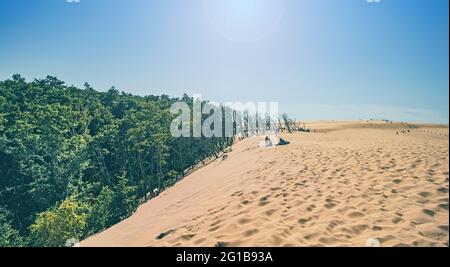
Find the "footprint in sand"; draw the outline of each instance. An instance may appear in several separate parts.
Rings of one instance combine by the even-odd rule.
[[[448,232],[446,232],[438,228],[437,229],[427,230],[420,231],[419,233],[421,236],[435,240],[438,240],[443,238],[448,237]]]
[[[260,198],[260,201],[259,206],[264,206],[269,203],[268,198],[268,196],[263,196],[265,197]]]
[[[351,219],[356,218],[360,218],[365,216],[364,214],[360,212],[354,211],[355,212],[350,212],[352,213],[348,214],[348,217],[353,218]]]
[[[449,209],[449,203],[441,203],[443,204],[439,204],[438,207],[440,208],[448,211]]]
[[[381,231],[383,228],[380,226],[374,226],[373,225],[372,230],[377,231]]]
[[[221,227],[219,226],[216,226],[212,227],[207,231],[212,232],[213,232],[219,229]]]
[[[312,234],[308,234],[304,236],[304,239],[309,240],[311,240],[315,238],[320,234],[316,233],[310,233]]]
[[[423,209],[423,213],[424,213],[429,216],[432,217],[434,217],[435,213],[434,211],[427,209]]]
[[[448,224],[446,225],[442,225],[438,226],[439,229],[448,233],[449,231],[449,225]]]
[[[298,220],[298,223],[303,225],[310,221],[312,219],[309,217],[307,218],[302,218]]]
[[[442,187],[436,190],[440,193],[444,193],[443,194],[449,193],[449,192],[448,188],[447,188]]]
[[[264,212],[264,214],[268,216],[271,216],[278,210],[274,209],[270,209]]]
[[[425,192],[420,192],[419,195],[424,198],[426,198],[432,195],[430,194],[432,193],[428,192],[423,191]]]
[[[354,234],[359,234],[364,231],[370,228],[369,227],[367,224],[359,224],[357,225],[351,226],[351,229]]]
[[[202,238],[195,240],[193,243],[198,246],[199,245],[205,241],[206,241],[206,238]]]
[[[259,232],[259,230],[257,229],[249,229],[251,230],[246,230],[243,234],[243,236],[248,237],[249,237]]]
[[[238,223],[241,225],[249,223],[251,220],[247,218],[240,218],[242,219],[238,219]]]
[[[344,221],[338,220],[334,220],[330,221],[327,227],[327,230],[331,231],[332,230],[336,227],[344,223]]]

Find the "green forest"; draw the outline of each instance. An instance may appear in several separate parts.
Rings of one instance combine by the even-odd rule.
[[[80,240],[101,231],[131,215],[139,205],[185,176],[186,170],[209,158],[216,157],[233,143],[233,138],[174,138],[170,133],[170,124],[175,116],[169,112],[173,102],[182,101],[192,104],[192,98],[185,95],[181,98],[172,98],[168,96],[136,96],[122,92],[113,87],[105,92],[96,91],[87,82],[82,89],[70,86],[52,76],[28,82],[18,74],[0,83],[0,246],[65,246],[68,239]]]

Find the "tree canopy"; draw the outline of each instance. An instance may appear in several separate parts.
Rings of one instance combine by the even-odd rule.
[[[87,82],[83,89],[65,85],[63,81],[51,76],[28,82],[18,74],[0,84],[0,246],[64,246],[69,238],[81,239],[98,232],[131,215],[140,203],[152,197],[155,190],[159,192],[185,175],[185,170],[210,157],[215,157],[233,142],[232,138],[181,138],[173,138],[170,133],[170,124],[174,117],[170,112],[171,103],[182,100],[191,104],[193,99],[184,94],[182,99],[165,96],[135,96],[119,91],[113,87],[106,92],[95,91]]]

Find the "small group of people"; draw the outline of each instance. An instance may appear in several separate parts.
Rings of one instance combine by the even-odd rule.
[[[265,139],[265,147],[269,147],[273,146],[273,144],[270,138],[268,137],[270,136],[266,136]],[[281,146],[279,145],[286,145],[290,143],[290,142],[287,141],[281,138],[279,138],[279,142],[275,145]]]
[[[403,130],[401,131],[400,132],[400,133],[405,134],[406,133],[410,133],[410,130]],[[399,133],[397,130],[396,134],[399,135]]]
[[[273,144],[269,137],[267,135],[265,138],[265,146],[268,147],[273,146]]]

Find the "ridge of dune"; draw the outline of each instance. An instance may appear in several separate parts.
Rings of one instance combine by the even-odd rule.
[[[81,242],[81,246],[214,246],[218,244],[228,246],[364,246],[369,238],[377,238],[382,246],[448,246],[449,158],[448,126],[430,125],[418,125],[412,130],[400,124],[382,127],[383,123],[345,122],[315,122],[313,128],[329,130],[323,132],[282,134],[291,144],[268,149],[259,146],[262,137],[254,137],[235,143],[226,160],[218,159],[194,172],[155,198],[140,206],[132,216],[108,229]]]

